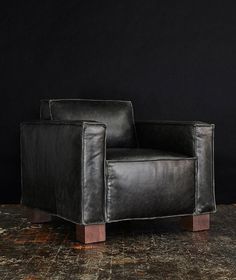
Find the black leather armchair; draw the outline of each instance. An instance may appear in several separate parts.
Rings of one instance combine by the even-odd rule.
[[[214,125],[200,122],[146,121],[135,123],[132,105],[130,101],[122,101],[67,99],[63,100],[42,100],[40,111],[41,121],[28,122],[21,124],[22,199],[21,203],[32,208],[31,215],[32,222],[42,222],[49,221],[52,215],[57,215],[76,224],[76,240],[86,243],[105,241],[105,223],[134,219],[151,219],[160,217],[181,216],[182,225],[185,229],[194,230],[205,230],[209,228],[209,214],[216,211],[214,188]]]

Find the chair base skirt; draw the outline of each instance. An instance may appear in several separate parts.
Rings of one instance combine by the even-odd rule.
[[[76,240],[84,244],[94,243],[98,242],[102,242],[106,240],[106,229],[105,224],[86,225],[82,225],[76,224]]]
[[[93,243],[102,242],[106,241],[106,227],[105,223],[103,224],[99,224],[85,225],[75,224],[76,228],[76,241],[84,244],[88,244]],[[185,230],[194,232],[208,230],[210,229],[210,214],[203,214],[201,215],[194,215],[181,217],[180,225]],[[52,221],[52,215],[44,211],[34,208],[28,208],[28,216],[31,223],[44,223]]]
[[[209,230],[210,228],[210,214],[203,214],[201,215],[197,215],[182,217],[181,220],[181,227],[186,230],[194,232],[197,231]]]

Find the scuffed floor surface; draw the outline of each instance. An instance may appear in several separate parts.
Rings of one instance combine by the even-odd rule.
[[[56,218],[50,223],[42,225],[32,225],[28,222],[25,208],[19,205],[1,205],[0,210],[0,280],[22,279],[26,280],[67,279],[81,279],[85,280],[102,279],[184,279],[236,279],[236,205],[218,206],[218,212],[212,216],[211,230],[207,232],[192,233],[181,230],[178,225],[178,218],[173,219],[161,219],[154,221],[125,222],[107,225],[107,242],[93,245],[84,246],[74,242],[74,225]]]

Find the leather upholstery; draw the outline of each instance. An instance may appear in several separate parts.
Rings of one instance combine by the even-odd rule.
[[[157,148],[165,151],[180,152],[184,153],[189,156],[197,157],[196,176],[196,180],[197,184],[196,189],[196,204],[194,213],[197,214],[209,212],[213,212],[216,210],[215,195],[214,168],[214,125],[202,122],[152,121],[145,121],[141,122],[136,122],[136,126],[139,144],[143,148]]]
[[[83,224],[104,222],[104,202],[105,198],[104,187],[105,129],[104,124],[93,122],[41,121],[21,124],[21,149],[22,171],[22,203],[28,206],[44,210],[62,217],[73,222]]]
[[[62,217],[75,223],[84,224],[94,224],[117,221],[125,219],[143,219],[167,216],[209,213],[216,211],[214,187],[214,125],[201,122],[147,121],[134,123],[131,102],[121,101],[66,100],[43,100],[41,104],[40,115],[41,121],[24,123],[21,127],[21,143],[22,203],[28,206],[41,209]]]
[[[72,99],[63,100],[59,99],[57,100],[43,100],[41,103],[41,119],[64,120],[91,120],[100,122],[105,124],[107,128],[107,147],[136,147],[136,138],[135,131],[133,114],[133,110],[131,102],[127,101],[96,100]]]
[[[147,160],[153,160],[166,159],[187,158],[189,157],[184,154],[176,153],[172,152],[168,152],[161,150],[156,149],[128,148],[108,148],[106,151],[106,158],[107,160],[128,161],[133,161],[140,160],[138,161]]]
[[[144,149],[131,150],[113,149],[107,149],[107,204],[107,221],[109,222],[127,219],[150,218],[173,215],[181,215],[193,213],[195,205],[195,158],[173,153]]]
[[[40,103],[40,119],[43,120],[51,120],[51,114],[49,106],[49,100],[41,100]]]

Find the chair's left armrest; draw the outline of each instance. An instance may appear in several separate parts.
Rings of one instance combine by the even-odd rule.
[[[214,124],[195,121],[137,121],[136,123],[137,137],[139,142],[139,146],[145,148],[151,148],[180,153],[197,158],[196,171],[196,203],[195,214],[199,213],[214,212],[216,208],[215,200],[214,171]]]
[[[105,157],[105,136],[106,128],[104,124],[96,122],[86,121],[36,121],[21,124],[21,148],[22,198],[21,202],[25,205],[47,211],[79,224],[93,224],[104,223],[105,219],[105,175],[104,171]]]

